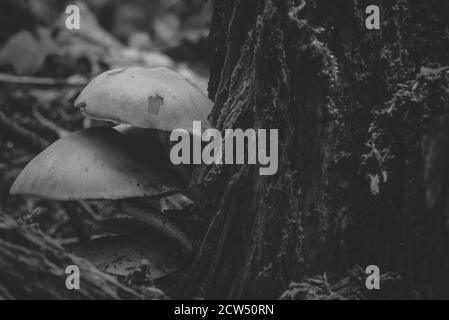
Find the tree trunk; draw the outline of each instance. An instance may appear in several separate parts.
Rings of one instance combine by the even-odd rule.
[[[448,3],[444,0],[421,1],[401,0],[396,2],[343,0],[333,1],[307,0],[216,0],[210,39],[212,62],[209,94],[216,104],[210,117],[218,129],[239,128],[279,129],[279,170],[275,176],[260,176],[257,165],[205,166],[197,174],[197,181],[208,191],[197,208],[215,216],[200,248],[181,295],[185,297],[226,298],[278,298],[293,280],[326,272],[342,275],[353,266],[378,265],[382,272],[397,271],[423,297],[447,297],[449,293],[449,277],[442,272],[449,267],[447,248],[447,178],[443,160],[449,147],[444,144],[449,137],[445,130],[429,136],[429,120],[448,112],[447,70],[439,67],[449,62],[447,49]],[[365,7],[371,4],[381,5],[382,30],[366,30],[365,25]],[[430,211],[426,206],[426,199],[436,198]]]

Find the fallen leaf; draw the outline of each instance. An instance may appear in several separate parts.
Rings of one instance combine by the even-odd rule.
[[[39,71],[42,67],[48,55],[56,52],[57,47],[51,36],[50,31],[45,28],[38,28],[35,35],[28,31],[21,31],[12,37],[5,45],[0,52],[0,65],[11,65],[16,73],[22,75],[32,75]]]

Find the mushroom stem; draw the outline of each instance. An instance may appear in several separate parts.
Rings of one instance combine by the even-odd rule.
[[[135,199],[128,199],[120,201],[121,208],[127,213],[142,222],[150,226],[169,237],[182,246],[183,249],[190,253],[193,251],[195,241],[186,234],[184,230],[174,222],[169,220],[164,213]]]

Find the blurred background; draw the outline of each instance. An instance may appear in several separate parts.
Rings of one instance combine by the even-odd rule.
[[[89,0],[78,2],[47,0],[2,0],[0,4],[0,214],[6,214],[15,218],[22,224],[30,225],[61,241],[73,238],[80,239],[89,237],[89,229],[97,221],[121,214],[114,207],[106,202],[81,202],[65,203],[9,196],[9,188],[22,168],[46,146],[71,132],[97,125],[104,124],[84,118],[73,106],[73,102],[81,90],[93,77],[108,69],[135,66],[153,67],[164,66],[176,70],[195,84],[206,94],[208,77],[208,57],[207,38],[211,17],[212,1],[193,0]],[[68,4],[76,4],[80,7],[81,29],[69,31],[65,26],[67,15],[65,10]]]

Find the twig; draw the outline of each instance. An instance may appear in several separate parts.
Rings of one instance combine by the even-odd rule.
[[[93,221],[97,222],[101,220],[101,219],[94,211],[90,206],[89,204],[84,201],[81,200],[77,202],[79,203],[79,204]]]
[[[22,166],[27,163],[30,162],[33,157],[33,155],[27,154],[18,158],[12,159],[10,160],[10,164],[14,166]]]
[[[19,76],[8,74],[0,73],[0,83],[6,83],[22,85],[45,86],[60,86],[79,87],[83,87],[87,85],[87,82],[79,79],[58,79],[39,77]]]
[[[37,111],[34,111],[33,114],[34,116],[42,125],[51,130],[57,134],[59,138],[66,136],[71,133],[71,132],[59,126],[51,121],[47,119]]]
[[[11,138],[23,143],[37,151],[41,151],[48,147],[50,144],[49,142],[32,132],[28,130],[16,123],[12,121],[0,110],[0,129],[10,136]]]

